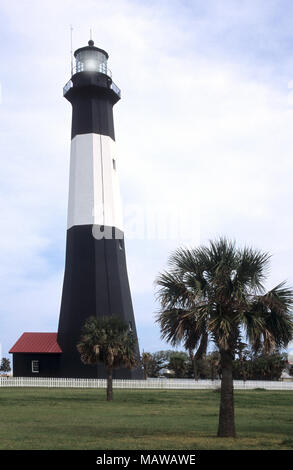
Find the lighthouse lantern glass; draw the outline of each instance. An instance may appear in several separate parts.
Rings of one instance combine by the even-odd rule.
[[[76,72],[89,71],[95,71],[107,74],[107,58],[104,53],[96,50],[85,50],[79,52],[76,57]]]

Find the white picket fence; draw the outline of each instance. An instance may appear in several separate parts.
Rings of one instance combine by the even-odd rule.
[[[0,377],[0,387],[36,387],[59,388],[106,388],[106,379],[51,378],[33,377]],[[203,390],[220,388],[220,380],[203,380],[195,381],[192,379],[160,379],[134,380],[113,380],[113,387],[117,389],[205,389]],[[240,381],[234,380],[234,389],[239,390],[251,390],[255,389],[278,390],[288,390],[293,391],[293,382],[279,381]]]

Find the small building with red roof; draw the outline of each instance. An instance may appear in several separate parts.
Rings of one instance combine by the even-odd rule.
[[[44,377],[54,377],[58,376],[60,360],[62,351],[57,341],[57,333],[29,332],[25,332],[20,337],[9,352],[13,354],[13,372],[14,376],[20,376],[31,377],[35,376]]]

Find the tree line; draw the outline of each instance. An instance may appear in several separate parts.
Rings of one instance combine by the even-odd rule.
[[[7,373],[9,373],[11,370],[10,359],[4,357],[1,359],[0,368],[0,372]]]
[[[143,352],[141,358],[145,379],[150,378],[158,378],[162,377],[171,378],[181,378],[201,380],[215,380],[221,378],[221,365],[220,356],[218,351],[213,351],[203,355],[198,361],[196,378],[195,379],[193,363],[189,355],[183,351],[177,351],[170,350],[166,351],[160,351],[153,353]],[[280,380],[282,373],[287,367],[287,354],[277,351],[270,354],[262,353],[256,353],[248,348],[241,352],[241,354],[236,354],[233,363],[233,378],[236,380]]]

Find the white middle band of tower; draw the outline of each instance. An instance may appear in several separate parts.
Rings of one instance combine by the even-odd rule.
[[[123,230],[122,212],[118,177],[116,169],[116,164],[115,143],[111,137],[94,133],[76,135],[71,142],[70,171],[68,212],[68,221],[67,228],[80,225],[99,225],[113,227]]]

